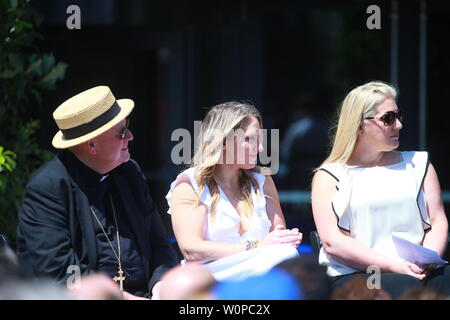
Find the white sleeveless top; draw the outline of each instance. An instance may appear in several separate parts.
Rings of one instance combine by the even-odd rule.
[[[401,261],[392,239],[393,234],[417,244],[422,245],[425,230],[431,227],[425,198],[422,186],[428,166],[428,152],[408,152],[401,152],[402,161],[391,166],[363,168],[351,168],[344,164],[327,164],[320,168],[334,177],[338,182],[336,187],[338,190],[332,200],[332,208],[338,220],[338,227],[350,232],[351,237],[385,256]],[[337,276],[361,271],[349,267],[335,260],[325,252],[322,247],[319,257],[319,263],[326,265],[329,276]]]
[[[212,197],[208,186],[205,186],[203,193],[200,196],[200,200],[208,209],[208,217],[204,240],[233,243],[244,243],[248,241],[262,240],[269,232],[271,226],[271,222],[268,218],[266,208],[266,201],[263,188],[265,180],[265,176],[261,174],[251,171],[251,173],[258,183],[259,189],[258,195],[252,186],[252,196],[254,211],[248,229],[244,234],[240,235],[239,228],[241,218],[226,196],[222,189],[218,186],[220,193],[220,199],[215,212],[214,219],[211,219],[211,210]],[[184,174],[188,175],[191,185],[197,193],[199,188],[194,177],[195,168],[189,168],[178,175],[176,179],[171,183],[169,193],[165,196],[169,206],[168,214],[171,214],[171,210],[172,192],[179,182],[179,178]]]

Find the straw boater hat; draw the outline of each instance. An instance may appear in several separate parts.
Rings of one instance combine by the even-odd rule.
[[[83,143],[103,133],[111,128],[127,117],[131,112],[134,107],[134,102],[130,99],[124,99],[116,100],[108,86],[98,86],[82,92],[74,96],[63,103],[54,111],[53,117],[60,130],[57,132],[52,141],[53,146],[59,149],[63,149]]]

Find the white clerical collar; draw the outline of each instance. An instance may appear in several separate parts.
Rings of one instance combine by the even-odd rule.
[[[107,174],[105,175],[100,178],[100,182],[104,181],[109,175],[110,174]]]

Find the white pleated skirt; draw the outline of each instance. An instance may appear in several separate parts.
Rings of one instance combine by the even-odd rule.
[[[248,277],[263,275],[279,263],[287,259],[298,256],[298,251],[294,246],[286,244],[273,245],[265,246],[243,252],[209,263],[202,265],[205,267],[211,272],[217,281],[240,281]]]

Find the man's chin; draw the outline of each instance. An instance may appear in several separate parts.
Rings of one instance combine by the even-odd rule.
[[[127,150],[126,153],[123,154],[121,158],[122,158],[122,163],[128,162],[130,159],[131,158],[129,153]]]

